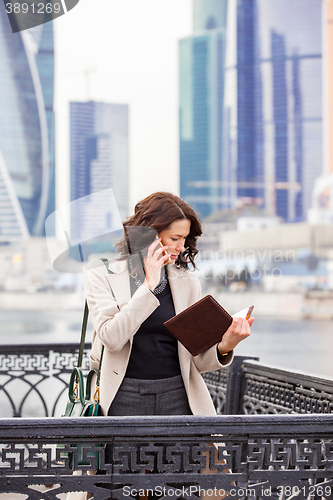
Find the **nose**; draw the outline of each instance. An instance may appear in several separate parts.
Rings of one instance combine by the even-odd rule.
[[[177,247],[177,251],[182,252],[185,250],[185,245],[184,247],[185,242],[178,244]]]

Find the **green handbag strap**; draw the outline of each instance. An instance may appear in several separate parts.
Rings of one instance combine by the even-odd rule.
[[[87,301],[86,299],[85,301],[84,313],[83,318],[81,332],[81,336],[79,353],[78,362],[78,368],[81,368],[82,364],[84,347],[85,343],[86,331],[87,327],[87,323],[89,312]]]
[[[89,312],[88,303],[87,305],[87,300],[85,300],[85,304],[82,325],[81,332],[81,336],[79,352],[78,361],[78,368],[82,367],[83,356],[86,334],[87,324]],[[98,371],[100,373],[102,362],[103,355],[104,351],[104,345],[103,345],[101,353]],[[109,273],[112,274],[108,267],[108,260],[104,258],[101,258],[101,259]],[[98,380],[97,381],[99,385],[99,374],[98,376]]]
[[[89,311],[87,300],[85,300],[84,312],[81,330],[80,349],[79,347],[78,366],[72,370],[69,386],[69,399],[71,404],[75,404],[78,399],[83,407],[85,403],[85,395],[88,401],[90,398],[90,391],[92,376],[96,373],[97,377],[96,388],[94,399],[97,404],[99,401],[99,392],[100,374],[104,350],[104,344],[102,348],[98,370],[90,370],[87,378],[86,389],[86,396],[84,393],[84,381],[81,369],[83,359],[83,355],[85,343],[86,333]],[[79,249],[81,260],[81,262],[84,262],[81,246],[79,243]],[[66,232],[66,237],[70,247],[70,241]],[[106,266],[107,259],[101,259]]]
[[[83,318],[81,332],[81,336],[79,353],[78,360],[78,368],[81,368],[82,366],[83,355],[85,343],[87,324],[89,312],[88,303],[87,305],[87,300],[85,300],[85,305]],[[98,371],[100,372],[102,361],[104,350],[104,344],[102,347]]]
[[[70,403],[74,404],[76,401],[80,401],[80,402],[83,407],[85,403],[84,386],[84,380],[81,368],[77,367],[72,370],[68,390],[68,392]]]

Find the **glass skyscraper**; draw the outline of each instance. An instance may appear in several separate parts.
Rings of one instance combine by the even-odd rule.
[[[22,32],[13,34],[5,11],[4,4],[0,2],[0,240],[7,241],[33,236],[42,236],[45,232],[44,227],[45,219],[55,208],[55,165],[53,95],[54,91],[54,53],[52,23],[48,23]]]
[[[321,0],[195,0],[193,6],[195,35],[180,41],[180,180],[181,196],[197,206],[204,217],[217,210],[253,204],[271,215],[278,215],[286,221],[303,221],[310,206],[313,185],[316,178],[322,171],[322,33]]]
[[[314,181],[323,169],[322,146],[322,25],[321,0],[237,0],[237,108],[232,111],[237,118],[237,198],[256,197],[262,200],[262,205],[270,214],[280,216],[286,221],[304,221],[311,204],[311,197]]]
[[[223,109],[224,83],[226,10],[228,0],[194,1],[193,20],[194,35],[179,41],[180,118],[180,195],[197,209],[201,216],[205,217],[214,211],[220,209],[223,198],[221,187],[222,173],[221,169],[222,161]]]
[[[128,214],[129,189],[128,168],[128,104],[114,104],[90,101],[88,102],[70,102],[70,177],[71,201],[108,189],[112,188],[119,212],[123,221]],[[93,213],[98,215],[98,207],[94,206],[91,210],[91,214],[82,214],[73,210],[71,216],[71,235],[73,239],[79,239],[79,234],[85,231],[84,225],[88,226],[88,219]],[[101,206],[100,215],[104,212]]]

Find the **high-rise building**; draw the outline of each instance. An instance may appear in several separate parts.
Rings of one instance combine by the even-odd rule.
[[[223,176],[222,169],[223,100],[224,94],[225,38],[227,6],[227,0],[194,0],[193,8],[193,36],[182,39],[179,43],[180,135],[180,196],[193,205],[203,217],[222,208],[223,193],[220,186]]]
[[[333,0],[326,0],[324,4],[325,40],[324,39],[325,62],[325,81],[324,79],[325,97],[328,103],[325,119],[326,117],[326,128],[325,141],[326,157],[325,166],[323,170],[323,173],[331,177],[333,176],[333,102]],[[330,200],[327,204],[333,210],[333,187],[330,188],[331,193]]]
[[[129,187],[128,174],[128,104],[114,104],[91,101],[87,102],[70,102],[70,196],[72,201],[112,188],[119,212],[123,220],[128,214]],[[88,219],[92,216],[96,217],[98,213],[98,205],[90,209],[91,213],[80,214],[77,209],[71,212],[71,236],[75,241],[86,231],[85,226],[89,225]],[[104,211],[101,205],[100,214]],[[103,196],[100,203],[104,204]],[[93,198],[98,201],[98,196]]]
[[[332,224],[333,220],[333,120],[333,0],[323,0],[323,87],[323,161],[321,174],[316,180],[313,187],[312,196],[312,204],[311,208],[308,212],[308,219],[311,224]]]
[[[12,33],[4,4],[0,2],[0,242],[20,239],[30,236],[43,236],[45,232],[44,225],[46,217],[55,209],[55,167],[53,94],[54,90],[54,51],[52,22],[18,33]]]
[[[236,89],[226,83],[226,111],[234,125],[226,131],[225,149],[234,147],[237,152],[234,156],[231,169],[237,172],[237,205],[252,199],[270,214],[280,216],[286,221],[303,221],[311,204],[311,192],[315,180],[322,170],[322,33],[321,0],[292,0],[283,0],[268,2],[264,0],[230,0],[230,7],[236,19],[236,30],[228,31],[228,55],[230,62],[226,69],[226,80],[232,76],[237,83]]]
[[[194,7],[195,26],[203,31],[188,39],[180,41],[180,177],[181,195],[192,202],[205,198],[204,216],[218,209],[253,204],[273,216],[279,216],[288,222],[304,220],[311,203],[313,183],[322,170],[322,27],[321,0],[227,0],[196,0]],[[194,44],[212,38],[220,29],[224,36],[223,51],[206,46],[198,57]],[[200,70],[195,74],[193,68],[201,61]],[[224,19],[224,29],[218,26]],[[211,63],[215,67],[208,72]],[[200,105],[200,113],[196,110]]]

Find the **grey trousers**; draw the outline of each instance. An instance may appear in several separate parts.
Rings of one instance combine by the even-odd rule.
[[[192,415],[187,396],[181,375],[165,379],[151,380],[147,380],[127,378],[124,379],[108,411],[108,416],[141,416],[164,415]]]
[[[192,415],[182,377],[178,376],[165,379],[149,380],[125,378],[120,386],[116,395],[110,406],[108,413],[109,416],[142,416],[165,415]],[[105,463],[111,463],[111,447],[107,444],[105,452]]]

